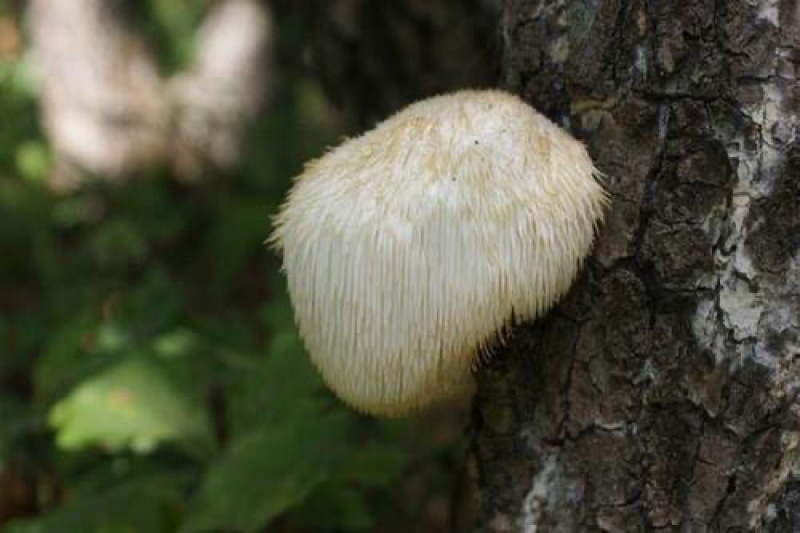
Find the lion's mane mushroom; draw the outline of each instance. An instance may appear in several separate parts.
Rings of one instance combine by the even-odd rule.
[[[399,415],[449,396],[468,385],[481,348],[492,342],[510,321],[535,318],[545,312],[568,290],[590,248],[607,199],[595,168],[582,144],[515,96],[495,90],[457,92],[414,103],[361,136],[349,140],[308,165],[296,181],[278,216],[272,240],[280,251],[301,337],[325,381],[342,400],[365,413]]]

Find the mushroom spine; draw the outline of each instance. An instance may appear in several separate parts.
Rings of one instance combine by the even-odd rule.
[[[514,95],[495,90],[455,92],[414,103],[361,136],[348,140],[308,165],[295,182],[277,217],[271,240],[280,252],[299,331],[311,358],[328,385],[343,401],[364,412],[389,415],[403,414],[449,396],[469,385],[480,348],[491,342],[509,321],[532,319],[546,312],[569,289],[592,245],[607,199],[595,168],[583,145]]]

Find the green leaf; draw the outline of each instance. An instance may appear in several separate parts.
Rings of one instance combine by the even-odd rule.
[[[93,533],[168,533],[175,530],[176,515],[181,503],[181,495],[178,489],[166,475],[138,479],[85,496],[62,507],[34,518],[12,522],[2,530],[6,533],[59,533],[70,532]]]
[[[22,144],[18,149],[16,155],[16,160],[17,170],[21,176],[29,180],[40,181],[46,177],[50,165],[48,152],[44,142],[38,141],[28,141]]]
[[[153,349],[158,355],[167,359],[178,359],[196,354],[204,349],[202,339],[192,330],[185,328],[177,328],[161,335],[156,338],[153,343]]]
[[[219,289],[227,289],[236,279],[241,277],[241,272],[249,255],[263,253],[263,247],[265,227],[268,223],[268,216],[261,201],[242,201],[235,203],[226,203],[217,215],[216,220],[209,233],[206,245],[207,263],[211,269],[211,273],[215,283]]]
[[[187,514],[188,518],[181,529],[184,533],[219,530],[254,531],[264,527],[278,515],[302,502],[311,492],[327,480],[341,453],[341,444],[346,441],[347,419],[340,415],[329,414],[321,417],[296,420],[292,423],[258,428],[234,441],[225,455],[210,468],[205,481]]]
[[[386,486],[395,480],[407,465],[410,458],[408,452],[398,447],[385,443],[376,442],[363,446],[350,449],[347,458],[337,473],[337,479],[347,482],[353,482],[365,486],[373,487]]]
[[[264,325],[272,331],[280,331],[295,330],[295,325],[293,311],[287,295],[281,294],[272,299],[261,307],[259,315]],[[274,289],[281,291],[285,290],[283,286],[275,282],[276,287]]]
[[[314,416],[324,405],[324,396],[321,395],[322,383],[316,371],[310,363],[294,331],[290,330],[276,336],[270,346],[267,357],[258,359],[242,368],[241,384],[239,389],[233,392],[231,398],[231,415],[234,433],[241,433],[249,430],[253,427],[269,423],[278,423],[306,416]]]
[[[333,484],[326,484],[311,495],[297,512],[292,513],[291,523],[301,530],[318,532],[355,531],[365,531],[373,527],[373,520],[366,501],[362,493],[352,488]]]
[[[82,382],[65,398],[53,407],[50,418],[52,426],[57,430],[57,442],[60,447],[70,450],[96,445],[112,449],[128,447],[137,452],[146,453],[165,442],[177,442],[186,445],[189,451],[196,451],[198,445],[206,447],[210,444],[210,429],[206,414],[201,405],[177,386],[155,362],[145,357],[133,356],[95,376]]]
[[[400,448],[382,443],[372,443],[358,447],[352,440],[348,445],[346,453],[327,483],[314,492],[292,516],[291,520],[303,529],[317,532],[332,531],[362,531],[370,529],[374,524],[365,499],[364,492],[358,487],[384,487],[396,480],[409,461],[409,455]]]

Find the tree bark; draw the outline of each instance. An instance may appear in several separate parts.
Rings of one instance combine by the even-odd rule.
[[[504,84],[584,140],[605,177],[613,202],[587,268],[566,299],[544,319],[518,328],[511,342],[478,374],[479,387],[473,410],[473,444],[481,496],[478,531],[800,531],[800,209],[800,120],[800,2],[796,0],[667,0],[659,2],[608,0],[507,0],[503,14]]]

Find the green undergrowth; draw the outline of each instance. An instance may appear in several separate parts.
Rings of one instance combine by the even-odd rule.
[[[25,55],[0,63],[0,531],[9,533],[227,531],[361,531],[377,529],[388,520],[402,520],[403,504],[397,492],[415,461],[446,453],[440,445],[416,446],[413,426],[405,422],[379,422],[359,416],[339,404],[322,385],[298,339],[276,257],[265,245],[272,215],[302,164],[340,136],[325,108],[319,88],[296,71],[286,69],[270,111],[251,128],[240,168],[185,185],[163,171],[115,185],[95,181],[67,194],[55,194],[47,186],[54,159],[39,126],[35,85],[27,75]],[[166,70],[177,68],[191,56],[190,37],[205,3],[150,0],[150,7],[137,14],[136,23],[152,21],[152,33]],[[303,38],[287,23],[282,39],[295,42]]]

